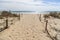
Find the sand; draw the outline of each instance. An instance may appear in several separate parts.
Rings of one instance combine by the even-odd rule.
[[[43,32],[45,28],[45,24],[42,19],[42,21],[39,20],[39,15],[37,14],[23,14],[20,18],[22,19],[19,20],[15,20],[15,22],[13,22],[13,25],[10,25],[9,28],[1,32],[0,33],[0,40],[52,40],[48,37],[47,37],[46,33]]]

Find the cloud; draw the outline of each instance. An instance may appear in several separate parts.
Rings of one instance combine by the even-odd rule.
[[[0,1],[5,1],[10,2],[8,1],[13,2],[31,2],[33,0],[2,0]]]
[[[11,10],[26,10],[39,11],[54,11],[52,10],[57,11],[55,10],[60,11],[60,3],[58,2],[59,0],[57,2],[53,0],[54,1],[50,0],[51,1],[45,0],[0,0],[0,11],[1,9],[6,10],[4,9]]]

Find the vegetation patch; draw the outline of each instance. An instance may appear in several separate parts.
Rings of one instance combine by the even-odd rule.
[[[45,18],[49,18],[50,16],[56,18],[60,19],[60,13],[56,12],[49,12],[49,14],[45,14],[44,17]]]

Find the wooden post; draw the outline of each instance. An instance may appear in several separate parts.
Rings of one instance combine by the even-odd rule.
[[[41,22],[41,13],[39,17],[39,18]]]
[[[8,26],[8,19],[6,17],[6,27],[5,27],[7,30]]]
[[[47,24],[48,26],[48,20],[46,20],[46,24],[45,29],[46,32],[50,39],[51,38],[53,40],[57,40],[51,36],[48,30]]]
[[[0,32],[1,32],[6,29],[8,28],[8,19],[6,17],[6,26],[2,28],[0,28]]]
[[[44,21],[46,21],[46,17],[45,16]]]
[[[46,32],[47,28],[48,20],[46,20],[45,30]]]
[[[20,20],[20,12],[19,15],[18,19]]]

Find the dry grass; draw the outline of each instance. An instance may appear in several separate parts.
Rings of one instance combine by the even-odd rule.
[[[12,12],[6,11],[2,11],[1,16],[2,17],[19,17],[19,15],[15,14],[10,13]]]
[[[50,16],[56,18],[60,19],[60,13],[54,12],[50,12],[49,14],[45,14],[44,17],[45,18],[49,18]]]

